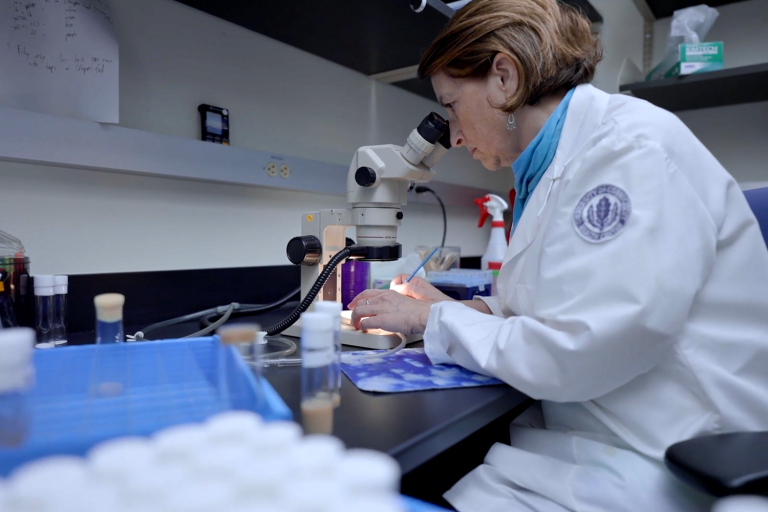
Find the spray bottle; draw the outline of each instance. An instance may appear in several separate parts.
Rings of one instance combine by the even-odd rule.
[[[484,254],[481,259],[481,268],[484,270],[489,270],[493,271],[493,278],[492,295],[496,295],[496,280],[507,249],[507,242],[505,234],[505,225],[503,217],[503,212],[508,209],[508,204],[499,196],[493,194],[489,194],[481,198],[476,199],[475,202],[480,209],[480,215],[478,227],[482,227],[489,216],[492,216],[492,225],[491,234],[488,246]]]

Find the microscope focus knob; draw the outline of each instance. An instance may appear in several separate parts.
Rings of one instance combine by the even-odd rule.
[[[293,264],[311,266],[319,264],[322,253],[322,246],[320,240],[314,236],[310,235],[306,236],[295,237],[289,241],[286,251],[288,258]]]
[[[374,185],[376,181],[377,177],[375,171],[368,167],[361,167],[356,170],[355,176],[355,180],[358,185],[362,187],[370,187]]]

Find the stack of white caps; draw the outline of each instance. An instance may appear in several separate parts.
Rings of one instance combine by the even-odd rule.
[[[52,457],[28,463],[15,471],[6,485],[0,479],[0,510],[18,512],[329,512],[405,512],[397,491],[400,473],[397,463],[386,455],[366,450],[345,450],[342,442],[330,436],[309,436],[302,438],[298,424],[287,422],[264,423],[254,413],[238,410],[214,417],[204,424],[174,426],[156,434],[151,440],[137,437],[120,438],[103,443],[90,450],[87,460],[76,457]]]
[[[27,328],[12,328],[0,330],[0,393],[22,390],[27,388],[31,384],[34,374],[32,363],[32,354],[36,336],[34,330]]]
[[[60,295],[68,293],[68,276],[64,275],[54,275],[55,290],[55,294]]]
[[[34,278],[34,294],[38,296],[51,296],[55,295],[55,276],[51,275],[35,275]]]

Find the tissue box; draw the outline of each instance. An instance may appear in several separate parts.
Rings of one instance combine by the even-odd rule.
[[[675,56],[669,57],[664,60],[649,73],[645,80],[650,80],[658,78],[670,78],[680,76],[719,70],[723,69],[723,42],[706,42],[708,43],[688,44],[680,44],[677,59],[670,62]]]
[[[686,75],[723,69],[723,42],[708,42],[710,43],[688,44],[680,44],[680,50],[679,75]]]

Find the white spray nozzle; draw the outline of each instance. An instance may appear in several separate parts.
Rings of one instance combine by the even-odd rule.
[[[494,194],[488,194],[482,198],[476,199],[475,202],[480,209],[480,218],[478,227],[482,227],[489,216],[492,216],[492,221],[504,221],[503,216],[503,212],[509,208],[508,204],[500,197]]]

